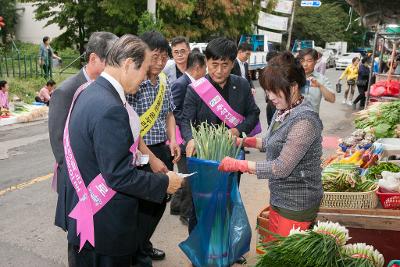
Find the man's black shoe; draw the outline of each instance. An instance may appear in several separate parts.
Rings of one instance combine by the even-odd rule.
[[[152,260],[163,260],[165,257],[166,256],[164,251],[163,251],[159,249],[153,248],[152,251],[149,256],[150,256]]]
[[[190,225],[189,224],[189,218],[188,218],[184,216],[180,216],[180,220],[182,223],[183,224],[186,226]]]
[[[243,256],[241,256],[235,263],[242,265],[246,264],[247,262],[246,258]]]

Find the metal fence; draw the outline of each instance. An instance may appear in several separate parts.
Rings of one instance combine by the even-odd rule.
[[[45,75],[44,69],[42,67],[39,63],[39,59],[38,55],[24,55],[20,53],[13,53],[7,54],[0,55],[0,77],[7,78],[5,77],[21,78],[44,77]],[[80,57],[76,58],[69,58],[63,57],[61,63],[57,60],[52,60],[49,65],[49,75],[51,78],[53,74],[56,73],[74,74],[75,72],[71,67],[79,68],[79,61]]]

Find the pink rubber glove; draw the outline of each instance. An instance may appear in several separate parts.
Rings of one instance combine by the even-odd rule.
[[[254,148],[256,148],[257,144],[257,138],[255,137],[246,137],[245,139],[244,137],[243,143],[243,147]],[[243,138],[237,138],[236,141],[236,146],[239,146],[242,139]]]
[[[248,161],[246,160],[237,160],[233,158],[229,157],[225,157],[221,162],[218,168],[219,171],[230,172],[237,172],[239,171],[245,173],[245,172],[249,172],[248,163]]]

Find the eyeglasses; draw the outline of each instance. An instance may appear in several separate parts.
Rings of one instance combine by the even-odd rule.
[[[180,50],[173,50],[173,54],[176,55],[185,55],[188,51],[186,49],[182,49]]]
[[[160,61],[163,62],[167,61],[168,60],[168,56],[166,55],[155,54],[153,55],[152,55],[151,59],[152,63],[156,63]]]

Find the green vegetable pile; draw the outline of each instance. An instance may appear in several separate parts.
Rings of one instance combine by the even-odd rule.
[[[31,111],[27,108],[26,104],[20,103],[15,103],[14,106],[14,113],[21,113],[28,112]]]
[[[384,263],[384,256],[371,246],[362,243],[350,244],[346,244],[350,238],[346,228],[337,223],[327,222],[318,222],[312,230],[302,231],[299,229],[292,229],[288,237],[276,236],[276,240],[263,244],[265,250],[265,254],[261,255],[255,267],[286,267],[290,266],[309,267],[383,267]]]
[[[228,129],[223,125],[210,125],[206,122],[203,122],[196,128],[192,126],[192,134],[195,141],[196,149],[196,157],[201,159],[217,161],[221,161],[224,157],[228,157],[237,158],[239,154],[242,144],[236,147],[236,142],[237,138],[231,135]]]
[[[395,102],[383,103],[378,106],[379,107],[374,106],[369,110],[365,113],[358,113],[361,115],[355,119],[355,124],[356,128],[361,129],[371,129],[374,134],[376,138],[385,138],[396,137],[396,128],[399,123],[400,125],[400,101],[393,101]]]
[[[376,189],[377,187],[376,181],[368,179],[365,177],[360,176],[359,171],[356,165],[352,164],[338,163],[333,163],[324,169],[322,173],[322,180],[323,188],[325,192],[366,192],[371,191]]]
[[[365,178],[369,180],[377,180],[382,178],[380,174],[384,171],[389,171],[395,173],[400,172],[400,166],[390,162],[382,162],[377,165],[373,166],[369,168],[368,169],[366,173]]]

